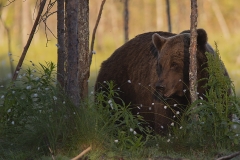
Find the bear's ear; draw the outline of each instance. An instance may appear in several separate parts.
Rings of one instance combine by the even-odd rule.
[[[155,47],[159,50],[161,50],[161,49],[163,45],[166,41],[166,38],[163,37],[156,33],[155,32],[152,36],[152,41]]]
[[[199,46],[203,46],[207,43],[208,39],[206,31],[203,29],[197,29],[197,34],[198,34],[197,38],[197,42]]]

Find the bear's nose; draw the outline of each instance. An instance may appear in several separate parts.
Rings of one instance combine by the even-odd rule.
[[[161,92],[165,90],[165,87],[164,86],[160,84],[156,84],[155,89],[156,87],[156,90]]]

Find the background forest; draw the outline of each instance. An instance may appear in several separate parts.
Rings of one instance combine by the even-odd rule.
[[[240,76],[240,32],[239,28],[240,24],[240,11],[239,9],[240,1],[232,0],[206,0],[202,1],[198,1],[198,28],[203,28],[208,32],[209,42],[213,47],[216,41],[222,59],[235,85],[238,96],[240,93],[240,81],[238,77]],[[16,66],[23,48],[26,43],[27,39],[36,16],[36,1],[24,0],[26,1],[17,0],[6,7],[5,5],[9,3],[5,0],[0,0],[0,13],[1,17],[0,28],[0,84],[11,78],[11,72],[8,52],[11,52],[14,66]],[[101,63],[117,48],[121,46],[124,42],[123,11],[123,0],[108,0],[105,5],[97,32],[96,36],[95,49],[96,53],[93,57],[91,69],[91,85],[93,85]],[[129,39],[130,39],[141,33],[146,32],[159,30],[164,31],[168,31],[166,8],[166,0],[129,0]],[[23,66],[27,67],[31,65],[30,61],[36,64],[40,62],[49,61],[56,63],[57,58],[56,35],[57,30],[56,13],[56,5],[53,5],[51,11],[53,14],[47,20],[42,22],[35,36],[28,52]],[[177,33],[190,28],[190,0],[170,0],[170,8],[172,28],[172,32]],[[90,14],[89,19],[90,27],[90,31],[92,31],[95,23],[101,2],[100,0],[90,0]],[[11,43],[9,47],[7,35],[9,29]]]

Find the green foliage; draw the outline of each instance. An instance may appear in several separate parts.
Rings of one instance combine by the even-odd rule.
[[[207,70],[209,74],[208,81],[205,87],[207,91],[204,95],[199,95],[199,99],[194,103],[191,106],[186,113],[182,123],[184,129],[177,135],[181,135],[184,140],[185,141],[193,146],[198,146],[206,148],[211,147],[217,149],[233,149],[239,147],[240,137],[240,99],[236,96],[233,84],[228,76],[224,76],[226,75],[224,66],[220,58],[218,49],[216,44],[216,54],[206,53],[208,61],[208,65]],[[193,118],[186,119],[186,117],[193,117],[197,117],[198,121]],[[196,105],[197,107],[193,109]]]
[[[140,147],[144,146],[144,140],[143,135],[147,135],[151,132],[146,127],[145,129],[146,122],[144,121],[142,116],[138,115],[133,115],[131,111],[130,104],[126,105],[119,97],[118,90],[114,90],[114,86],[113,82],[106,82],[108,87],[107,91],[103,91],[97,94],[97,108],[100,113],[101,117],[101,118],[105,124],[104,125],[102,129],[106,130],[113,140],[112,142],[116,143],[116,145],[119,149],[124,150],[124,149],[131,150],[135,150]],[[116,101],[121,101],[121,103],[120,104],[115,102]]]
[[[7,88],[0,101],[1,106],[0,111],[0,142],[0,151],[4,153],[0,155],[5,157],[0,157],[4,159],[8,156],[11,159],[17,155],[23,155],[20,157],[14,159],[24,159],[43,154],[49,154],[51,149],[54,153],[60,145],[61,147],[71,128],[70,121],[73,114],[72,107],[64,105],[65,101],[67,100],[60,90],[56,85],[54,75],[56,66],[51,62],[45,64],[47,65],[40,64],[41,68],[28,69],[18,76],[17,82],[13,83]],[[1,150],[5,148],[8,150]]]

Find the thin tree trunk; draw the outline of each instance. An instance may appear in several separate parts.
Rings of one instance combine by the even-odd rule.
[[[125,44],[129,39],[129,13],[128,4],[128,0],[125,0],[124,3],[124,36]]]
[[[170,4],[169,0],[166,0],[166,9],[167,13],[168,27],[168,32],[172,32],[171,21],[170,8]]]
[[[191,35],[190,46],[189,50],[190,54],[190,58],[189,75],[190,89],[191,103],[195,102],[197,99],[197,59],[196,55],[197,49],[197,19],[198,15],[197,4],[197,0],[191,0],[191,27],[190,25]]]
[[[64,26],[64,15],[65,17],[64,10],[64,4],[65,0],[57,0],[57,39],[58,37],[57,42],[58,42],[57,47],[58,48],[57,53],[58,54],[57,59],[57,80],[62,88],[64,88],[64,69],[65,57],[66,59],[65,52],[64,34],[65,31]]]
[[[65,90],[67,94],[72,101],[75,106],[79,106],[80,102],[80,95],[78,79],[79,75],[78,68],[79,55],[78,36],[78,21],[77,23],[78,18],[79,0],[66,0],[66,19],[65,23],[66,29],[66,34],[67,34],[66,38],[67,44],[66,42],[67,56],[67,61],[66,76],[67,78],[66,83]]]
[[[87,97],[88,93],[88,80],[90,72],[89,73],[89,68],[90,64],[88,63],[89,61],[89,0],[81,0],[80,2],[80,6],[78,22],[78,32],[79,46],[78,44],[79,52],[79,64],[78,75],[79,75],[78,79],[80,94],[80,98],[83,99]]]

